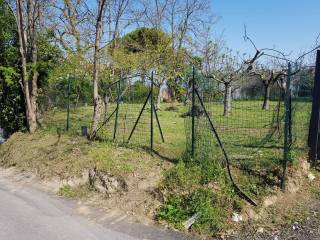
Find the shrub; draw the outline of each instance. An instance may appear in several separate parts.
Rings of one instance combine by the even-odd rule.
[[[198,217],[195,222],[192,226],[191,229],[199,233],[204,234],[211,234],[220,231],[223,227],[227,217],[227,211],[223,208],[219,199],[218,195],[211,190],[202,188],[198,188],[189,194],[180,196],[170,196],[163,206],[159,209],[158,220],[164,220],[171,224],[178,229],[183,229],[183,223],[191,217],[196,214],[198,214]]]

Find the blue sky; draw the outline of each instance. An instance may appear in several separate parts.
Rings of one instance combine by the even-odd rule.
[[[298,53],[311,47],[320,31],[320,0],[230,0],[212,0],[212,11],[217,15],[221,17],[215,27],[217,33],[222,33],[229,47],[235,50],[249,53],[253,51],[251,45],[243,41],[244,24],[246,24],[248,34],[254,41],[258,47],[275,47],[288,53],[291,51]]]

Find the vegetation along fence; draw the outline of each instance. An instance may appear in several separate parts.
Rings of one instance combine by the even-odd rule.
[[[317,137],[316,131],[309,129],[315,71],[314,67],[298,67],[288,63],[287,71],[276,74],[272,71],[269,75],[254,73],[245,78],[245,82],[240,82],[241,78],[237,79],[241,84],[235,84],[230,79],[224,82],[198,73],[194,68],[192,77],[190,78],[188,95],[189,111],[186,115],[187,143],[187,149],[194,161],[205,168],[213,168],[209,171],[205,171],[210,175],[214,175],[218,168],[225,168],[229,178],[238,193],[249,202],[255,205],[250,197],[258,193],[253,189],[248,189],[246,185],[247,181],[243,180],[244,176],[251,175],[258,177],[261,185],[281,186],[285,190],[286,170],[288,164],[292,164],[293,156],[298,156],[301,152],[305,153],[307,148],[308,132],[311,137]]]
[[[202,173],[205,182],[219,177],[220,172],[225,172],[238,194],[254,205],[253,199],[260,192],[247,183],[246,175],[255,176],[260,185],[278,186],[285,190],[286,170],[288,164],[292,164],[293,156],[298,156],[310,147],[310,156],[312,160],[317,159],[320,103],[320,77],[319,73],[320,55],[318,51],[317,66],[308,66],[302,67],[289,62],[284,71],[264,70],[261,74],[257,71],[241,76],[207,76],[194,68],[180,79],[182,88],[178,101],[170,102],[166,88],[158,83],[159,76],[155,73],[140,75],[123,75],[103,83],[101,95],[104,99],[104,107],[96,139],[104,141],[112,141],[118,144],[128,144],[145,148],[171,161],[183,158],[193,162],[207,170]],[[53,110],[48,113],[47,122],[55,115],[54,119],[58,119],[56,126],[59,131],[66,130],[77,133],[82,129],[82,134],[87,135],[86,128],[91,125],[92,109],[87,106],[90,96],[79,98],[77,88],[73,86],[74,79],[67,75],[65,87],[50,97]]]

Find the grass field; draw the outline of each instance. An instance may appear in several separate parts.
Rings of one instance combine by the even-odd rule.
[[[283,106],[281,105],[279,112],[279,125],[276,120],[277,116],[276,107],[278,103],[275,101],[270,103],[270,110],[261,110],[261,101],[257,100],[255,101],[233,101],[232,107],[232,111],[229,117],[222,117],[223,107],[222,103],[215,102],[205,105],[208,111],[230,158],[234,164],[245,164],[252,167],[261,164],[265,166],[272,164],[279,164],[282,158],[283,138]],[[190,130],[190,117],[182,118],[180,115],[188,111],[188,107],[181,103],[163,103],[158,115],[165,141],[166,142],[162,143],[156,121],[154,119],[154,148],[162,157],[170,159],[177,160],[185,153],[187,140],[189,140]],[[121,103],[119,112],[117,126],[116,142],[121,145],[126,144],[131,131],[143,104],[131,104]],[[294,103],[293,122],[293,132],[295,143],[299,150],[304,148],[306,141],[311,103],[307,102],[298,102]],[[204,150],[212,154],[221,157],[220,151],[212,134],[205,116],[201,116],[196,119],[197,136],[197,149],[201,154]],[[150,108],[148,104],[143,114],[130,141],[130,146],[137,146],[146,148],[150,146]],[[92,107],[81,107],[76,109],[72,109],[70,117],[71,129],[69,133],[79,135],[81,126],[90,126],[92,114]],[[44,125],[48,131],[55,132],[59,129],[64,131],[66,124],[66,110],[55,109],[45,114]],[[99,130],[98,134],[99,140],[110,142],[113,138],[115,122],[115,113],[108,123]],[[116,104],[112,104],[109,108],[109,115],[113,112]]]

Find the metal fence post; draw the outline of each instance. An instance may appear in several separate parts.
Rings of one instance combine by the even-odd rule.
[[[151,80],[150,99],[151,111],[150,128],[150,148],[152,152],[153,150],[153,143],[154,139],[153,130],[153,103],[154,105],[153,98],[154,96],[153,95],[154,79],[153,80],[154,76],[154,74],[152,70],[151,76]]]
[[[192,70],[192,104],[191,108],[192,120],[192,131],[191,142],[191,156],[194,157],[195,151],[195,68],[193,65]]]
[[[66,131],[69,131],[70,125],[70,100],[71,84],[70,76],[68,73],[68,89],[67,104],[67,116]]]
[[[284,98],[285,108],[285,115],[284,136],[284,142],[283,163],[283,170],[281,182],[281,188],[283,192],[285,190],[285,186],[286,172],[288,162],[290,159],[290,155],[291,145],[290,140],[291,142],[291,119],[292,119],[290,115],[292,114],[291,107],[291,63],[288,63],[288,70],[287,75],[288,73],[287,80],[285,94]]]
[[[320,50],[318,50],[317,53],[315,75],[313,93],[312,109],[310,121],[308,143],[310,148],[309,155],[311,161],[313,165],[315,165],[317,160],[318,155],[317,151],[318,147],[319,130],[320,110]]]
[[[114,127],[113,138],[113,142],[116,138],[117,129],[118,123],[119,108],[120,100],[120,86],[121,88],[120,84],[122,83],[120,83],[122,79],[122,77],[120,77],[120,79],[117,84],[117,94],[116,111],[115,122]]]

